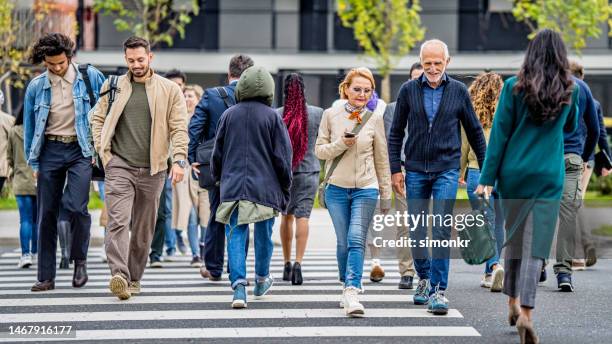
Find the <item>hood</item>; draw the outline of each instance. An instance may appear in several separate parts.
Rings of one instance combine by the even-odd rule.
[[[274,81],[271,75],[265,68],[258,66],[252,66],[245,70],[242,74],[235,89],[236,101],[241,102],[253,99],[261,100],[269,106],[271,106],[273,101],[274,91],[275,88]]]

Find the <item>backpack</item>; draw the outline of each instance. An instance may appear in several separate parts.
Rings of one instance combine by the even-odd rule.
[[[200,172],[198,179],[198,182],[201,188],[209,189],[215,187],[215,181],[213,180],[210,168],[211,163],[211,159],[215,141],[214,137],[207,139],[206,136],[208,134],[210,127],[210,119],[209,117],[204,127],[204,137],[202,142],[198,146],[196,152],[196,161],[200,164],[198,168]],[[235,100],[229,96],[225,88],[226,87],[216,87],[215,89],[224,102],[226,109],[229,108],[235,104]]]
[[[89,76],[87,71],[91,64],[83,64],[78,66],[79,72],[82,74],[83,78],[89,98],[89,102],[92,109],[94,107],[97,101],[94,96],[93,90]],[[109,78],[109,89],[99,95],[99,99],[109,93],[109,101],[106,113],[108,115],[111,107],[115,99],[115,95],[117,90],[118,90],[117,85],[118,76],[112,74]],[[98,155],[94,152],[96,163],[93,167],[92,172],[92,181],[104,181],[105,174],[103,168],[103,166]]]

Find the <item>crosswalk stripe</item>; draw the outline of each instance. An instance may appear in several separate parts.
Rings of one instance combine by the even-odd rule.
[[[254,309],[243,312],[231,310],[207,310],[149,311],[90,312],[50,313],[27,313],[3,314],[0,323],[23,323],[70,322],[113,321],[117,319],[128,319],[132,321],[145,320],[155,321],[160,320],[202,320],[225,319],[263,319],[332,318],[341,318],[346,317],[340,308],[325,308],[323,309]],[[422,318],[439,317],[427,312],[425,308],[418,309],[410,308],[394,308],[379,309],[374,308],[365,310],[368,318]],[[464,318],[457,309],[449,309],[449,313],[444,318]]]
[[[0,307],[46,306],[89,305],[137,304],[164,304],[187,303],[229,303],[231,300],[231,294],[226,295],[190,295],[156,296],[136,296],[125,301],[121,301],[111,295],[102,297],[62,298],[36,298],[14,299],[0,299]],[[280,294],[267,295],[262,299],[253,299],[253,297],[248,298],[248,302],[263,303],[281,303],[286,302],[290,303],[301,302],[310,302],[314,303],[325,302],[338,302],[341,298],[341,293],[336,295],[326,294],[308,294],[296,296],[295,294],[290,294],[278,295]],[[412,295],[402,294],[365,294],[360,296],[360,301],[367,302],[402,302],[400,303],[412,302],[413,298]]]
[[[470,336],[481,336],[473,327],[447,326],[415,326],[393,327],[351,326],[326,326],[324,327],[268,327],[216,328],[183,328],[161,329],[123,329],[101,330],[81,330],[75,332],[77,338],[58,338],[49,340],[101,340],[162,339],[227,338],[279,338],[302,337],[338,337],[344,339],[348,337],[443,337]],[[36,338],[11,338],[9,339],[0,339],[0,341],[40,341]]]

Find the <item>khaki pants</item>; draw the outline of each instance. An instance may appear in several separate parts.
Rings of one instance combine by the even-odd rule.
[[[105,203],[108,215],[107,233],[105,237],[105,248],[110,269],[112,275],[121,274],[129,281],[140,281],[144,272],[154,231],[160,194],[163,188],[166,172],[164,171],[151,176],[149,168],[137,168],[131,167],[117,156],[113,156],[105,167]]]

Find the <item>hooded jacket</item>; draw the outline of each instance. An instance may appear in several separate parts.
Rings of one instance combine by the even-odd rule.
[[[245,200],[269,207],[282,212],[287,208],[292,177],[292,150],[288,132],[280,115],[271,107],[274,93],[274,82],[271,75],[262,67],[253,66],[243,72],[235,90],[237,104],[226,110],[220,119],[212,157],[211,172],[214,179],[220,182],[221,203]]]

